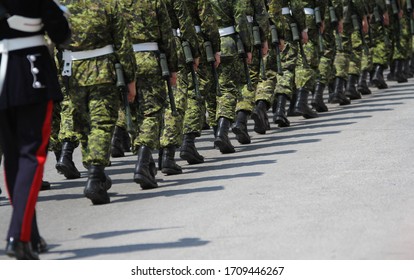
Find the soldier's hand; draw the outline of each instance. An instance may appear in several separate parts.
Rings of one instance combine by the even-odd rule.
[[[199,66],[200,61],[200,57],[198,57],[194,59],[193,66],[195,71],[197,71]]]
[[[262,57],[264,57],[268,54],[269,50],[268,40],[267,42],[267,40],[263,42],[262,45]]]
[[[170,80],[171,86],[177,86],[177,72],[171,72],[171,75]]]
[[[323,34],[325,30],[325,23],[324,22],[326,21],[322,20],[321,24],[320,29],[321,34]]]
[[[309,40],[308,35],[308,33],[306,29],[301,32],[302,38],[302,42],[303,44],[307,44]]]
[[[220,52],[216,52],[214,56],[215,56],[215,65],[214,63],[215,68],[218,68],[219,64],[220,66],[221,60],[221,54]]]
[[[136,82],[134,81],[129,83],[128,84],[128,101],[129,103],[133,103],[135,99],[136,95]]]
[[[252,62],[252,57],[253,57],[251,52],[247,52],[247,56],[246,60],[248,64],[251,64]]]
[[[338,26],[338,31],[341,35],[343,32],[343,19],[341,19],[340,21],[339,19]]]
[[[279,46],[279,50],[282,52],[284,50],[285,46],[285,40],[284,39],[280,39]]]
[[[383,20],[384,26],[389,26],[390,22],[388,11],[386,11],[383,15]]]
[[[363,15],[362,22],[362,30],[364,34],[367,34],[369,30],[369,26],[366,14],[364,17]]]

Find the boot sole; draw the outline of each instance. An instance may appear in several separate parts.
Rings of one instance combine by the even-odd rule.
[[[197,164],[204,163],[204,158],[200,158],[193,155],[193,154],[186,152],[181,152],[180,154],[180,158],[187,161],[189,165],[190,164]]]
[[[226,142],[220,139],[216,139],[214,142],[214,145],[219,148],[220,152],[224,154],[233,153],[235,153],[235,151],[234,147],[230,147]]]
[[[140,185],[143,190],[144,188],[144,190],[157,188],[158,186],[156,182],[153,182],[149,180],[144,176],[140,174],[135,174],[134,177],[134,182]]]
[[[102,190],[102,189],[97,190],[86,188],[85,187],[84,193],[85,197],[91,200],[94,205],[99,205],[106,204],[110,203],[110,198],[106,190]]]
[[[176,175],[184,173],[182,171],[182,170],[175,169],[169,168],[162,168],[161,172],[164,174],[169,175]]]
[[[240,129],[236,127],[234,127],[233,126],[232,131],[236,136],[236,138],[240,144],[250,144],[251,142],[251,140],[248,134],[247,134],[243,131]]]
[[[373,79],[372,82],[375,87],[379,89],[387,89],[388,87],[389,86],[385,83],[380,82],[382,81],[376,80]]]
[[[58,163],[55,166],[55,167],[59,173],[64,175],[66,178],[67,179],[77,179],[81,177],[80,172],[78,171],[76,172],[72,170],[72,168],[65,166],[67,165],[62,165]]]

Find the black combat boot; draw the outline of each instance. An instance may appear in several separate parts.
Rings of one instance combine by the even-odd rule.
[[[390,71],[387,76],[387,80],[390,81],[396,81],[396,60],[393,60],[390,65]]]
[[[363,70],[359,76],[357,88],[358,92],[363,95],[368,95],[372,93],[368,86],[367,80],[368,76],[368,72],[367,70]]]
[[[350,101],[344,93],[344,88],[345,80],[339,77],[336,77],[335,80],[334,93],[333,91],[330,103],[335,104],[339,103],[341,105],[348,105],[351,103]]]
[[[275,106],[273,106],[273,119],[274,123],[278,125],[280,127],[289,127],[290,123],[286,115],[286,106],[287,98],[286,94],[277,94],[276,99],[277,97],[277,100],[275,104]]]
[[[413,74],[414,72],[414,55],[412,55],[410,59],[410,69]]]
[[[333,94],[335,90],[335,80],[331,81],[328,84],[328,103],[331,103],[331,99],[332,101]]]
[[[230,128],[230,120],[224,117],[220,117],[218,121],[217,136],[216,136],[214,141],[214,145],[219,148],[220,152],[224,154],[230,153],[234,153],[236,151],[235,150],[229,138],[228,137],[228,132]]]
[[[232,131],[236,136],[236,138],[240,144],[249,144],[252,142],[248,133],[247,126],[248,113],[243,110],[241,110],[237,112],[236,120],[232,127]]]
[[[172,146],[168,146],[163,149],[162,160],[162,165],[161,172],[167,175],[172,175],[181,174],[182,172],[182,168],[176,163],[175,158],[176,147]]]
[[[183,141],[180,152],[180,158],[187,161],[190,164],[196,164],[203,163],[204,161],[204,157],[198,153],[198,152],[195,146],[195,142],[196,134],[194,133],[187,133],[189,134],[184,134]]]
[[[80,173],[74,164],[72,156],[73,156],[73,152],[75,148],[75,144],[71,142],[63,142],[62,147],[62,151],[59,159],[55,166],[59,173],[63,174],[67,179],[73,179],[80,178]]]
[[[372,79],[372,81],[373,85],[379,89],[384,89],[388,88],[388,86],[384,79],[383,74],[384,67],[382,65],[376,64],[375,63],[374,70],[375,68],[374,73]]]
[[[289,106],[287,114],[287,116],[302,116],[299,114],[295,113],[295,105],[297,101],[298,95],[297,97],[297,92],[294,92],[292,95],[291,99],[290,100]]]
[[[404,74],[407,79],[409,78],[413,78],[413,74],[410,68],[410,61],[411,60],[407,59],[403,61],[403,72]]]
[[[138,152],[138,159],[135,167],[134,176],[134,182],[140,185],[142,189],[152,189],[158,187],[155,177],[153,168],[151,167],[152,159],[151,149],[146,146],[140,146]]]
[[[254,131],[259,134],[265,134],[269,124],[267,113],[268,107],[265,101],[263,100],[259,100],[261,101],[258,101],[252,113],[251,117],[254,121],[255,123],[254,127]]]
[[[124,135],[122,130],[124,130],[124,129],[118,126],[115,126],[115,127],[111,142],[111,156],[115,158],[122,157],[124,157],[125,156],[123,146],[122,148],[123,139]]]
[[[408,81],[404,74],[403,69],[404,61],[402,60],[395,60],[395,78],[398,83],[403,83],[408,82]]]
[[[315,88],[315,92],[312,97],[312,101],[311,104],[314,109],[318,112],[327,112],[328,110],[328,108],[324,102],[323,96],[324,88],[325,90],[325,85],[319,81],[317,81],[316,84]]]
[[[300,115],[307,119],[313,118],[317,118],[318,114],[310,107],[309,108],[308,100],[309,92],[304,88],[299,88],[297,91],[297,99],[295,104],[294,111],[295,115]]]
[[[356,87],[356,83],[358,82],[358,76],[352,74],[348,76],[348,80],[346,86],[345,94],[350,100],[361,99],[362,97],[360,93],[358,91]]]
[[[124,152],[131,152],[131,138],[127,130],[123,128],[121,128],[123,136],[121,145]]]
[[[89,167],[87,184],[84,190],[84,196],[91,200],[94,205],[106,204],[110,202],[110,198],[107,192],[111,187],[112,182],[108,175],[105,174],[104,170],[104,166],[96,165],[90,165]]]

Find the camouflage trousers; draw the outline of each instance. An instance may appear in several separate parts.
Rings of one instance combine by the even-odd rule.
[[[242,110],[251,113],[255,105],[255,99],[256,101],[255,95],[257,86],[260,80],[260,62],[258,53],[255,48],[253,55],[252,63],[248,65],[248,72],[251,82],[252,87],[249,90],[249,86],[247,84],[246,70],[244,70],[242,76],[245,80],[244,84],[241,90],[241,95],[236,105],[236,112]]]
[[[260,79],[257,85],[255,95],[255,101],[263,100],[269,105],[273,103],[275,93],[275,89],[277,80],[277,65],[276,52],[272,48],[268,55],[264,58],[266,73],[266,80]]]
[[[221,58],[221,64],[219,68],[219,81],[221,93],[221,97],[217,97],[217,101],[216,120],[217,120],[221,117],[227,118],[234,121],[235,115],[237,102],[242,101],[241,96],[242,98],[241,92],[245,84],[243,72],[243,64],[241,59],[236,55],[234,56],[225,56]]]
[[[352,50],[349,57],[349,64],[348,75],[355,75],[359,76],[361,72],[361,65],[363,54],[369,56],[369,50],[368,53],[366,47],[363,43],[359,31],[354,31],[351,35],[351,46]]]
[[[73,130],[80,135],[79,139],[82,146],[82,159],[84,166],[95,165],[109,166],[110,162],[110,155],[111,139],[118,116],[119,104],[119,93],[115,85],[109,84],[98,85],[78,88],[69,92],[69,97],[72,105],[73,113]]]
[[[342,49],[338,46],[336,41],[336,52],[334,60],[335,77],[339,77],[346,80],[348,76],[350,64],[350,58],[352,51],[352,41],[351,36],[353,31],[353,27],[351,23],[348,23],[343,25],[344,32],[341,35],[342,45]]]
[[[284,50],[281,53],[281,58],[283,75],[277,74],[277,81],[275,93],[280,94],[284,94],[291,98],[293,94],[296,90],[295,79],[295,71],[297,64],[297,60],[299,55],[298,48],[298,43],[290,41],[286,41]]]
[[[49,145],[48,150],[54,152],[60,152],[62,146],[60,141],[59,140],[59,135],[61,119],[61,106],[60,102],[55,102],[54,104],[52,116],[52,122],[51,133],[49,141]]]
[[[395,36],[393,36],[392,61],[393,60],[403,60],[408,59],[411,54],[411,34],[410,30],[409,21],[407,21],[406,17],[402,17],[400,20],[400,24],[401,28],[398,37],[398,33],[394,30],[392,30],[392,31]]]
[[[386,67],[388,66],[391,51],[390,50],[392,45],[390,39],[389,28],[385,28],[380,24],[371,24],[371,33],[373,44],[370,50],[372,54],[372,63]]]
[[[317,75],[319,60],[318,49],[317,32],[314,30],[309,30],[309,39],[308,43],[303,45],[303,50],[306,61],[304,60],[303,55],[299,52],[297,63],[295,70],[295,80],[296,88],[304,88],[309,92],[313,92],[315,87],[316,75]]]
[[[323,35],[324,48],[324,52],[320,57],[317,74],[317,80],[323,84],[328,85],[335,77],[333,70],[333,64],[335,56],[335,38],[334,31],[328,24],[325,28],[325,31]]]
[[[78,131],[75,131],[74,126],[74,120],[75,116],[74,114],[75,106],[73,106],[72,101],[65,87],[62,90],[64,97],[63,101],[60,103],[61,111],[60,116],[61,118],[60,123],[60,127],[58,137],[60,143],[67,141],[74,143],[76,147],[79,145],[79,140],[81,136]],[[82,121],[77,120],[78,123]],[[72,90],[76,91],[75,89]]]

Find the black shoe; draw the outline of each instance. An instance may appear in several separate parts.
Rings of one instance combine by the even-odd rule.
[[[124,130],[124,129],[118,126],[115,126],[114,132],[112,136],[111,145],[111,157],[115,158],[124,157],[125,155],[124,150],[122,146],[123,139],[124,135],[122,130]]]
[[[368,71],[366,70],[362,70],[358,80],[357,88],[358,92],[362,95],[368,95],[372,93],[368,86],[367,80],[368,76]]]
[[[255,125],[254,126],[254,131],[259,134],[265,134],[267,129],[269,125],[267,113],[268,107],[265,101],[261,100],[256,104],[256,105],[251,115],[251,117],[254,121]]]
[[[393,60],[390,65],[390,71],[387,76],[387,80],[390,81],[396,81],[396,72],[395,74],[396,68],[396,60]]]
[[[277,101],[274,103],[273,110],[273,119],[274,123],[278,125],[280,127],[289,127],[290,123],[286,115],[286,108],[287,96],[284,94],[277,94],[276,99],[277,97]]]
[[[382,65],[376,64],[374,68],[375,68],[372,80],[373,85],[379,89],[384,89],[388,88],[388,86],[384,79],[383,74],[384,67]]]
[[[204,157],[198,153],[198,152],[195,146],[195,142],[196,134],[192,133],[187,133],[189,134],[184,134],[183,141],[180,152],[180,158],[187,161],[190,164],[199,164],[204,162]]]
[[[176,148],[173,146],[167,146],[167,147],[163,149],[162,162],[162,167],[161,172],[167,175],[171,175],[182,174],[182,168],[177,164],[175,160],[175,156]]]
[[[313,96],[311,104],[314,109],[318,112],[327,112],[328,110],[328,108],[324,102],[323,98],[323,94],[325,87],[325,85],[319,81],[317,81],[316,84],[315,88],[315,92],[313,95]]]
[[[218,121],[217,136],[216,136],[214,141],[214,145],[219,148],[220,152],[224,154],[230,153],[234,153],[236,151],[235,150],[228,137],[228,132],[230,128],[230,120],[224,117],[220,117]]]
[[[75,148],[75,144],[71,142],[63,142],[62,147],[62,151],[59,159],[55,166],[59,173],[63,174],[67,179],[75,179],[80,178],[80,173],[76,167],[74,163],[72,158],[73,152]]]
[[[344,88],[345,80],[339,77],[336,77],[335,80],[335,84],[334,91],[332,94],[330,103],[335,104],[339,103],[339,105],[348,105],[351,103],[350,101],[344,93]]]
[[[248,115],[245,111],[241,110],[237,112],[236,122],[234,123],[232,127],[232,131],[236,136],[236,138],[240,144],[250,144],[251,140],[247,130],[247,121]]]
[[[151,168],[152,156],[152,152],[150,148],[146,146],[140,146],[138,152],[138,159],[135,167],[134,176],[134,182],[140,185],[142,189],[152,189],[158,187],[155,177],[154,173]]]
[[[104,170],[104,166],[91,165],[89,168],[87,184],[84,190],[84,196],[91,200],[94,205],[106,204],[110,202],[110,198],[107,192],[111,187],[112,182],[108,175],[105,174]]]
[[[403,69],[404,65],[404,61],[402,60],[395,60],[395,78],[398,83],[403,83],[408,82],[407,78],[404,74]]]
[[[313,118],[317,118],[318,114],[308,106],[308,100],[309,92],[304,88],[299,88],[297,91],[297,99],[295,104],[294,111],[295,115],[300,115],[307,119]]]
[[[41,191],[45,190],[49,190],[51,189],[51,185],[48,181],[44,181],[42,180],[41,188],[40,189]]]
[[[39,256],[36,252],[32,250],[32,247],[31,242],[23,242],[18,240],[11,237],[8,241],[5,249],[6,253],[9,257],[15,258],[18,260],[39,260]]]
[[[32,241],[31,243],[33,251],[37,253],[38,254],[44,253],[48,251],[48,245],[45,240],[41,237],[40,237],[39,241],[35,242]]]
[[[358,91],[356,87],[356,85],[358,81],[358,76],[356,75],[349,75],[346,87],[345,94],[350,100],[361,99],[362,97],[360,93]]]

